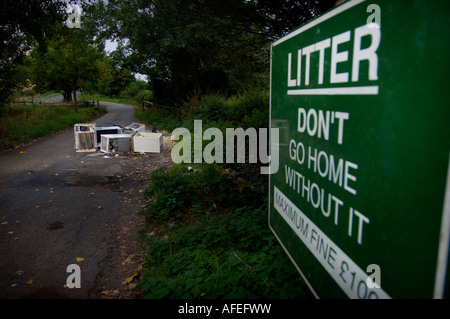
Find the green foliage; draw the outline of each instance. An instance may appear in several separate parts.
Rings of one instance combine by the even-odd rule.
[[[7,0],[2,0],[2,4],[0,12],[0,108],[6,105],[14,91],[25,84],[23,65],[26,54],[38,41],[41,45],[41,47],[45,47],[45,37],[55,32],[59,23],[62,22],[65,15],[64,9],[66,5],[64,1],[51,1],[31,0],[27,1]]]
[[[159,234],[162,238],[148,235],[141,231],[141,238],[147,251],[144,274],[140,287],[146,298],[310,298],[296,270],[267,226],[267,178],[257,173],[257,168],[249,165],[227,165],[227,168],[214,164],[195,165],[190,172],[186,165],[176,165],[167,171],[157,170],[151,174],[151,183],[144,193],[152,199],[147,208],[149,220],[153,226],[160,229]]]
[[[128,98],[132,98],[136,97],[139,93],[145,90],[146,90],[147,84],[146,82],[142,81],[132,81],[134,82],[130,82],[128,86],[120,93],[121,97]]]
[[[204,164],[177,164],[166,171],[156,170],[150,176],[150,183],[143,193],[150,198],[147,208],[148,222],[157,230],[158,236],[146,234],[144,229],[140,230],[141,239],[147,252],[143,278],[139,285],[146,298],[311,298],[310,293],[296,270],[267,226],[267,176],[259,174],[259,164]],[[268,92],[259,90],[252,90],[227,98],[218,94],[212,94],[190,100],[183,106],[188,116],[182,124],[178,119],[178,124],[192,131],[194,118],[203,120],[203,128],[217,127],[223,130],[227,127],[268,127]],[[158,109],[153,109],[149,112],[139,112],[150,120],[159,121],[164,118],[163,113],[157,117],[153,116]]]
[[[48,49],[44,52],[38,49],[33,50],[31,54],[31,78],[39,90],[56,90],[63,91],[66,100],[70,98],[70,93],[88,85],[88,84],[97,80],[103,68],[101,60],[103,54],[99,47],[93,46],[90,40],[83,30],[75,28],[74,29],[64,28],[58,34],[48,41]]]
[[[134,94],[134,98],[139,102],[146,101],[150,102],[154,100],[154,96],[152,91],[148,90],[140,90],[140,92],[139,90],[135,96]]]
[[[125,94],[122,94],[131,84],[135,82],[135,79],[132,73],[128,70],[123,68],[117,67],[109,57],[105,57],[103,61],[103,72],[95,85],[91,86],[89,91],[95,91],[100,94],[111,98],[115,98],[122,97],[129,98],[129,96],[125,96]]]
[[[269,116],[268,112],[269,106],[269,96],[267,91],[261,90],[253,90],[227,98],[218,94],[213,94],[204,96],[201,101],[199,107],[194,111],[194,119],[201,119],[206,122],[214,121],[217,122],[229,122],[236,127],[252,127],[259,128],[268,127],[268,120]]]
[[[334,5],[335,0],[282,1],[230,0],[207,1],[191,0],[163,0],[137,1],[106,0],[93,2],[84,8],[87,15],[93,17],[92,21],[98,24],[99,36],[119,38],[126,41],[118,57],[134,71],[147,75],[151,82],[157,103],[168,105],[178,103],[195,90],[204,94],[219,92],[226,95],[240,93],[255,87],[267,88],[269,68],[269,43],[289,31],[303,24],[318,14]]]
[[[183,124],[179,119],[178,112],[172,109],[159,107],[157,106],[152,106],[145,110],[140,109],[136,111],[135,116],[139,119],[145,123],[149,125],[157,125],[158,130],[165,130],[170,132],[174,130],[175,128],[179,127]]]
[[[214,164],[209,165],[203,164],[190,169],[185,165],[176,165],[167,172],[157,170],[151,174],[151,182],[144,194],[155,199],[148,204],[147,212],[153,224],[158,225],[175,220],[186,221],[214,213],[226,211],[240,207],[241,203],[254,204],[260,203],[261,194],[265,192],[264,187],[257,187],[252,180],[254,170],[242,169],[238,170],[226,169]]]
[[[222,217],[214,217],[206,218],[200,223],[187,227],[175,228],[168,239],[158,239],[153,236],[143,237],[149,252],[146,257],[147,266],[140,287],[146,298],[310,298],[304,283],[267,226],[266,216],[266,205],[256,208],[243,206]]]
[[[269,124],[269,95],[267,91],[263,90],[251,90],[230,97],[226,97],[217,93],[205,95],[197,100],[184,103],[179,111],[162,107],[154,106],[146,110],[137,110],[136,117],[150,125],[157,125],[159,129],[163,130],[172,131],[178,127],[185,127],[193,132],[193,119],[202,120],[203,129],[210,127],[216,127],[224,131],[228,127],[241,127],[245,129],[250,127],[259,128],[268,128]]]

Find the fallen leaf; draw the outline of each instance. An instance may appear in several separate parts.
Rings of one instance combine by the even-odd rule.
[[[97,206],[98,209],[102,209],[104,207],[101,206]]]
[[[38,205],[36,205],[35,208],[40,208],[40,206]]]
[[[10,287],[15,287],[19,285],[17,284],[14,284],[10,285]]]
[[[6,221],[4,223],[3,221],[0,225],[5,225],[9,222]]]
[[[126,282],[129,283],[132,281],[133,281],[133,279],[137,276],[137,272],[134,272],[132,276],[126,278]]]
[[[84,161],[79,162],[82,163],[84,163]]]
[[[49,200],[49,204],[50,203],[54,202],[54,200]]]
[[[6,234],[10,235],[14,234],[14,231],[11,231]]]
[[[81,257],[77,257],[76,260],[77,262],[81,262],[85,260],[85,259]]]
[[[28,285],[32,285],[33,283],[33,279],[30,280],[25,283]]]

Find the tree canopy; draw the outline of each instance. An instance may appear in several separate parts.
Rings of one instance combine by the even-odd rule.
[[[269,71],[269,43],[286,32],[304,23],[321,12],[333,6],[335,1],[325,0],[315,0],[299,1],[289,0],[277,2],[262,0],[217,0],[213,1],[197,0],[120,0],[96,1],[85,8],[92,25],[97,27],[99,37],[120,39],[125,43],[122,47],[125,65],[134,71],[147,75],[153,87],[156,99],[163,102],[177,102],[184,99],[191,91],[206,92],[236,93],[241,90],[267,83],[269,78],[260,78]]]
[[[75,91],[97,80],[104,67],[102,63],[103,55],[103,46],[94,45],[90,39],[82,29],[72,28],[62,28],[60,32],[49,40],[45,51],[41,50],[37,47],[31,54],[31,68],[30,72],[33,81],[41,91],[50,90],[56,90],[63,91],[65,100],[70,100],[71,92],[75,101],[76,97]]]
[[[4,0],[0,17],[0,101],[4,102],[19,85],[23,78],[21,68],[25,56],[31,52],[31,77],[38,88],[64,91],[67,99],[70,93],[82,87],[96,87],[110,95],[116,95],[134,80],[131,72],[141,73],[147,76],[156,101],[161,103],[176,104],[186,100],[189,95],[216,92],[226,95],[238,93],[254,87],[268,87],[270,43],[292,29],[301,25],[334,5],[335,0],[287,0],[274,2],[266,0],[126,0],[67,1],[59,0]],[[81,29],[67,27],[64,22],[68,15],[66,11],[68,3],[80,4],[83,9]],[[102,43],[108,39],[119,40],[120,46],[108,59],[101,57]]]
[[[20,69],[26,52],[32,48],[36,43],[40,43],[42,49],[45,49],[45,39],[52,35],[65,18],[65,9],[66,5],[65,1],[47,0],[2,0],[2,6],[0,12],[0,106],[4,104],[12,93],[22,81]]]

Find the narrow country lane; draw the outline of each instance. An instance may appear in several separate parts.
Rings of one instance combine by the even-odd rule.
[[[170,153],[168,149],[159,154],[126,154],[104,157],[102,153],[76,153],[74,149],[74,138],[72,127],[23,147],[0,153],[0,298],[100,298],[104,297],[119,298],[132,298],[137,295],[135,286],[123,285],[126,278],[139,270],[142,253],[135,230],[144,225],[141,212],[146,208],[142,192],[147,182],[148,173],[158,167],[170,165]],[[134,117],[134,107],[115,103],[102,102],[109,112],[94,122],[99,126],[114,125],[127,125],[137,121]],[[81,289],[64,287],[68,276],[67,267],[72,264],[80,265],[81,272]]]

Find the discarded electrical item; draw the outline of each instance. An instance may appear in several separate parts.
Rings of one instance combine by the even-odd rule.
[[[105,153],[109,153],[128,152],[131,150],[131,144],[132,134],[105,134],[101,136],[101,143],[100,150]]]
[[[145,133],[145,124],[137,123],[133,123],[124,127],[116,126],[97,127],[95,123],[91,124],[74,124],[75,142],[75,148],[77,152],[95,152],[99,147],[101,152],[106,153],[128,152],[132,151],[142,153],[151,152],[156,153],[160,153],[162,149],[162,142],[163,138],[161,133],[156,133],[156,126],[151,127],[154,133]],[[135,142],[133,139],[134,136],[138,136]]]
[[[95,135],[95,124],[75,124],[74,126],[75,144],[75,148],[76,152],[95,152],[97,149],[97,145]]]
[[[121,134],[122,132],[122,128],[119,126],[106,126],[104,127],[95,127],[96,137],[96,146],[97,148],[100,147],[101,141],[101,135],[108,134]]]
[[[163,138],[162,133],[155,133],[137,132],[133,137],[133,151],[137,153],[161,153],[163,146]]]
[[[131,134],[133,135],[138,132],[145,132],[145,125],[140,123],[133,123],[123,128],[122,131],[123,134]]]

